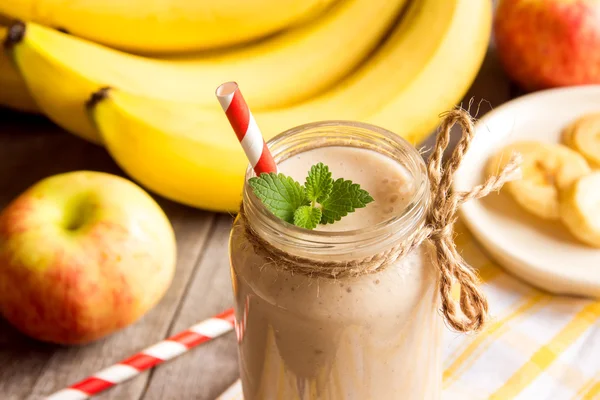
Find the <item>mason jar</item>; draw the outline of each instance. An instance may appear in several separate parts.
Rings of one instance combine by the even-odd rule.
[[[230,261],[236,313],[240,371],[245,400],[340,399],[438,399],[441,391],[441,336],[442,318],[439,313],[438,272],[434,260],[433,246],[427,241],[393,262],[369,269],[361,269],[361,261],[380,257],[424,227],[429,199],[429,184],[423,159],[414,147],[393,133],[371,125],[353,122],[333,121],[308,124],[291,129],[273,138],[268,144],[281,172],[306,174],[303,160],[316,154],[324,164],[335,165],[340,159],[377,182],[374,205],[380,199],[379,221],[361,223],[356,226],[329,224],[326,230],[306,230],[282,221],[269,211],[246,184],[243,193],[243,216],[236,219],[230,237]],[[335,271],[290,267],[290,259],[313,260],[316,266],[332,262],[339,266]],[[387,202],[404,195],[401,207],[389,207]],[[405,174],[405,181],[390,183],[397,170]],[[252,169],[247,169],[246,181],[255,175]],[[300,164],[305,171],[295,171]],[[354,271],[344,271],[346,265]],[[285,260],[277,254],[286,254]]]

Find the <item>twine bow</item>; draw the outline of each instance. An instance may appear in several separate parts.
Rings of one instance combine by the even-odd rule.
[[[428,163],[428,174],[430,182],[430,206],[423,229],[415,231],[404,241],[383,252],[365,258],[348,261],[325,261],[295,256],[272,245],[257,234],[248,222],[242,205],[239,215],[240,225],[244,230],[246,238],[256,251],[279,268],[316,277],[339,278],[358,276],[376,272],[392,264],[421,245],[427,238],[435,245],[437,264],[440,271],[439,287],[444,317],[449,326],[460,332],[468,332],[480,330],[487,320],[488,306],[486,298],[478,286],[479,282],[478,276],[457,251],[453,238],[458,208],[466,201],[483,197],[494,191],[501,189],[502,185],[513,178],[518,171],[519,157],[513,157],[497,175],[489,177],[486,181],[467,192],[452,192],[451,188],[454,174],[458,168],[474,136],[473,120],[467,112],[461,109],[455,109],[445,114],[439,128],[435,147]],[[462,129],[462,136],[448,160],[443,163],[443,154],[449,143],[452,127],[458,123]],[[451,288],[455,280],[460,286],[460,300],[458,304],[452,299]]]
[[[518,156],[514,156],[498,174],[490,177],[483,183],[466,192],[451,192],[453,177],[461,162],[474,136],[473,120],[468,113],[460,109],[455,109],[445,114],[439,129],[434,150],[429,160],[428,169],[431,191],[431,203],[427,218],[428,237],[435,246],[438,265],[440,272],[440,292],[442,300],[442,311],[448,324],[454,329],[460,332],[478,331],[484,324],[488,314],[488,303],[480,289],[478,276],[457,251],[453,238],[455,223],[458,217],[458,208],[466,201],[483,197],[494,191],[500,190],[504,183],[514,178],[518,171],[519,161]],[[449,159],[443,164],[443,154],[449,143],[452,127],[458,123],[462,129],[462,135]],[[452,284],[455,279],[460,284],[460,294],[459,311],[451,293]]]

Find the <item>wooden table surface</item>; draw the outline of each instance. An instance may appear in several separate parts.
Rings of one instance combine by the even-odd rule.
[[[178,244],[178,261],[176,275],[170,288],[160,303],[139,321],[131,326],[107,338],[85,346],[67,347],[41,343],[25,337],[0,318],[0,400],[38,399],[77,381],[199,321],[232,306],[232,297],[228,267],[227,242],[232,216],[193,209],[155,196],[173,224]],[[28,187],[43,178],[58,173],[82,169],[102,171],[124,175],[105,150],[66,133],[42,118],[0,110],[0,209]],[[98,399],[153,400],[213,399],[238,378],[235,336],[230,333],[114,388],[97,397]],[[480,115],[512,97],[514,93],[499,65],[494,50],[490,48],[483,66],[464,102],[474,97],[475,105],[482,99]],[[431,138],[425,143],[431,145]]]

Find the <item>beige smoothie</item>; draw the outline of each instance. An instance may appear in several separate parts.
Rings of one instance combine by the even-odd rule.
[[[391,266],[378,271],[357,277],[333,279],[294,274],[276,267],[277,260],[265,259],[257,254],[234,226],[231,241],[232,277],[238,310],[241,376],[246,400],[323,399],[331,400],[354,399],[358,400],[375,399],[437,399],[440,395],[441,373],[440,345],[442,320],[438,313],[437,273],[432,261],[430,246],[423,245]],[[318,229],[332,233],[373,227],[404,213],[414,196],[415,183],[409,172],[398,161],[371,150],[352,147],[334,146],[314,149],[293,156],[278,164],[281,172],[303,183],[311,166],[319,162],[328,164],[334,178],[350,179],[369,192],[375,201],[332,225],[319,225]],[[370,254],[358,245],[335,257],[360,258]],[[329,255],[314,253],[320,259]]]

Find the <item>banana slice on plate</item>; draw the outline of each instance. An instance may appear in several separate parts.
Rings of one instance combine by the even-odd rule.
[[[589,174],[591,170],[585,159],[581,155],[565,146],[561,145],[534,141],[523,141],[513,143],[505,147],[489,161],[487,170],[489,174],[496,173],[509,161],[513,153],[519,153],[522,157],[521,171],[522,179],[510,182],[505,185],[506,189],[519,205],[533,214],[545,219],[556,220],[560,219],[559,192],[568,187],[575,181],[582,176]]]
[[[592,167],[596,168],[600,168],[600,113],[595,113],[586,115],[578,119],[567,127],[563,132],[562,140],[567,145],[583,155]]]
[[[596,172],[579,179],[560,195],[560,205],[561,219],[575,237],[588,244],[594,247],[600,248],[600,172]]]

